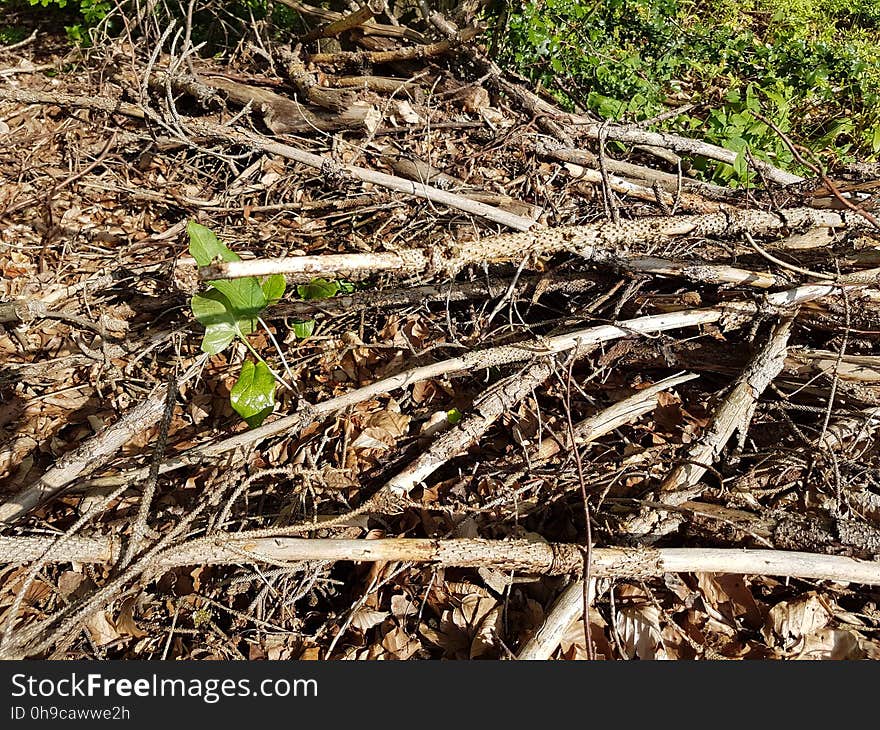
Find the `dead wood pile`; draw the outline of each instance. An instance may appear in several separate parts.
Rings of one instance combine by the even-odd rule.
[[[184,28],[131,21],[128,41],[108,40],[89,52],[73,75],[46,39],[0,54],[0,183],[0,429],[1,656],[144,658],[697,657],[877,656],[875,586],[880,584],[880,455],[880,254],[872,204],[878,171],[866,166],[803,178],[751,156],[752,186],[734,191],[688,173],[695,156],[731,165],[737,154],[697,140],[567,112],[496,66],[479,43],[480,28],[428,13],[417,29],[369,8],[347,16],[286,0],[313,28],[291,44],[256,35],[222,64],[195,53]],[[229,408],[229,394],[246,348],[205,357],[188,302],[211,279],[285,273],[290,287],[249,343],[293,380],[266,423],[249,430]],[[244,259],[197,269],[187,252],[186,223],[206,224]],[[316,277],[352,282],[352,291],[314,302],[296,296],[296,286]],[[297,339],[293,323],[315,320],[312,335]],[[37,62],[60,69],[44,77]]]

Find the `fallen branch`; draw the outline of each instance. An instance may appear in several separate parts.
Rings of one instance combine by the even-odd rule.
[[[491,387],[477,398],[468,412],[459,423],[439,436],[428,449],[411,462],[382,488],[397,497],[408,495],[418,484],[450,460],[463,453],[471,446],[477,443],[494,422],[504,413],[511,409],[549,378],[553,370],[552,363],[542,360],[534,363],[524,372],[503,380]]]
[[[385,538],[373,540],[311,539],[284,537],[254,538],[244,534],[221,533],[170,547],[156,556],[152,564],[163,567],[214,564],[240,564],[248,562],[296,563],[306,561],[409,562],[434,564],[440,567],[488,567],[547,575],[580,574],[583,568],[582,545],[514,540]],[[765,550],[700,548],[609,548],[593,548],[591,572],[595,577],[646,579],[669,573],[701,572],[779,576],[880,585],[880,562],[814,553]],[[53,562],[113,563],[119,558],[120,543],[109,538],[74,538],[63,544],[63,551],[50,557]],[[0,537],[0,561],[6,564],[22,564],[36,559],[55,541],[52,536]]]
[[[731,202],[739,199],[735,192],[728,188],[661,171],[645,166],[617,160],[605,157],[605,165],[609,171],[625,177],[646,183],[650,186],[659,185],[666,193],[676,194],[680,190],[706,196],[710,199]],[[543,140],[535,144],[535,153],[563,162],[598,170],[599,165],[598,156],[587,150],[560,147]]]
[[[373,105],[360,101],[351,92],[341,92],[337,107],[327,112],[325,103],[322,109],[311,109],[287,97],[262,88],[241,83],[222,77],[206,75],[197,77],[175,76],[168,79],[172,87],[200,99],[219,95],[242,107],[249,106],[259,112],[268,128],[275,134],[312,133],[316,130],[331,131],[342,129],[353,129],[366,130],[374,128],[381,119],[381,115]],[[163,87],[166,82],[164,73],[156,79]],[[332,90],[327,90],[326,95],[332,94]]]
[[[686,494],[685,499],[692,497],[687,491],[696,485],[707,471],[718,459],[722,450],[736,430],[744,436],[747,432],[759,397],[783,368],[787,352],[788,341],[794,321],[793,317],[786,317],[777,323],[765,346],[751,361],[713,415],[713,420],[700,439],[688,452],[686,462],[676,467],[660,486],[661,500],[675,504],[682,494]]]
[[[700,196],[687,192],[671,193],[663,190],[659,185],[655,188],[649,187],[609,174],[606,181],[611,190],[617,193],[650,202],[657,203],[670,209],[674,207],[683,211],[697,214],[718,212],[724,209],[724,205],[720,203],[706,200]],[[565,163],[566,170],[574,179],[587,182],[593,185],[600,185],[604,182],[602,172],[571,163]]]
[[[790,348],[785,368],[787,372],[794,373],[806,377],[811,377],[817,374],[826,374],[830,376],[836,372],[836,377],[845,380],[867,383],[880,383],[880,356],[846,354],[841,358],[834,352],[809,348],[800,347]]]
[[[271,307],[263,317],[269,319],[293,316],[302,317],[312,317],[319,314],[330,316],[359,311],[397,307],[420,306],[433,302],[445,304],[469,300],[501,297],[510,287],[511,280],[497,277],[472,281],[398,288],[382,290],[359,291],[349,295],[338,295],[330,299],[322,300],[285,301]],[[575,273],[520,277],[513,296],[518,296],[530,288],[539,286],[541,292],[585,290],[595,285],[596,277],[585,274]]]
[[[328,157],[314,154],[270,139],[265,136],[196,120],[189,120],[189,127],[198,134],[283,157],[343,178],[348,177],[431,201],[435,203],[466,212],[519,231],[526,231],[537,224],[534,220],[515,215],[494,207],[436,188],[365,168],[341,164]]]
[[[407,47],[386,51],[373,51],[318,53],[310,54],[307,59],[314,64],[362,66],[366,64],[382,64],[430,58],[445,54],[459,46],[473,39],[480,31],[476,28],[464,28],[454,40],[444,40],[431,44]]]
[[[647,218],[615,224],[605,221],[588,225],[541,229],[524,233],[506,234],[453,244],[446,250],[436,245],[425,249],[409,249],[394,253],[362,254],[338,254],[322,256],[301,256],[215,263],[200,269],[200,277],[205,280],[286,274],[326,274],[344,272],[351,276],[373,271],[390,270],[413,272],[440,270],[453,273],[470,264],[487,262],[519,261],[528,256],[546,256],[561,251],[569,251],[595,263],[606,263],[626,268],[632,257],[625,253],[629,248],[663,244],[684,236],[734,238],[746,233],[764,235],[791,228],[840,228],[863,223],[862,218],[837,211],[822,211],[809,208],[790,208],[774,213],[752,210],[740,210],[699,215]],[[755,273],[727,267],[735,283],[748,283]],[[684,270],[689,264],[668,262],[664,266]],[[644,266],[650,266],[649,259],[642,259]],[[758,275],[757,280],[770,281]]]
[[[161,417],[165,408],[166,396],[161,388],[156,388],[153,393],[127,412],[115,423],[101,431],[78,448],[65,455],[38,480],[0,503],[0,523],[11,523],[23,516],[39,504],[57,494],[73,481],[99,468],[112,458],[118,450],[138,434],[142,433],[155,425]],[[199,370],[208,355],[200,355],[196,363],[179,379],[181,384],[193,377]]]
[[[368,34],[386,37],[399,38],[405,38],[417,43],[427,43],[426,38],[421,34],[407,27],[382,24],[368,21],[360,24],[359,29]],[[279,0],[280,3],[294,10],[298,13],[318,18],[324,23],[335,23],[341,21],[346,17],[343,13],[302,3],[295,0]]]
[[[334,278],[361,279],[381,270],[407,274],[418,273],[437,262],[437,251],[431,256],[416,249],[400,253],[331,254],[312,256],[301,256],[272,259],[254,259],[232,262],[219,262],[200,269],[199,274],[204,281],[282,274],[303,279],[319,276]],[[730,284],[766,288],[788,285],[789,280],[772,274],[698,260],[680,261],[655,257],[632,256],[603,249],[592,251],[591,263],[604,264],[635,273],[677,277],[704,284]],[[463,265],[460,255],[456,255],[456,263],[448,266]],[[867,277],[867,284],[877,278],[875,274]],[[541,255],[547,255],[550,251],[542,251]]]
[[[651,132],[634,126],[599,123],[591,121],[579,127],[579,132],[592,139],[599,139],[600,135],[605,135],[607,139],[630,144],[645,145],[667,149],[680,153],[704,157],[730,165],[734,165],[740,153],[702,141],[666,132]],[[784,171],[762,160],[751,156],[750,163],[769,181],[783,185],[787,185],[803,181],[802,177]]]
[[[342,33],[357,27],[371,20],[375,14],[369,2],[367,2],[357,10],[338,19],[330,21],[310,31],[302,37],[302,42],[307,43],[322,38],[334,37]]]
[[[53,496],[74,480],[100,467],[116,454],[119,449],[138,434],[143,432],[157,423],[164,409],[165,398],[163,390],[157,388],[153,393],[124,415],[117,422],[101,431],[77,449],[65,455],[38,480],[0,503],[0,522],[9,524],[21,517],[40,503]]]
[[[554,603],[547,617],[540,628],[535,634],[520,650],[517,656],[518,660],[549,660],[559,645],[562,638],[570,625],[582,615],[584,606],[584,580],[576,580],[567,586]],[[586,602],[589,606],[595,598],[596,580],[591,578]]]
[[[725,319],[736,321],[752,317],[758,312],[758,306],[750,302],[731,302],[722,307],[665,313],[628,320],[615,325],[601,325],[546,339],[473,351],[460,356],[406,371],[314,405],[308,404],[295,413],[212,444],[198,446],[160,465],[161,474],[241,448],[248,447],[280,434],[295,434],[313,421],[380,395],[429,379],[477,369],[511,363],[631,336],[717,322]],[[835,285],[823,284],[804,286],[767,295],[764,306],[771,311],[838,293],[842,287]],[[91,480],[86,486],[98,487],[113,486],[142,479],[148,475],[148,468],[141,468],[116,476]]]
[[[24,104],[44,104],[56,105],[63,108],[68,107],[81,108],[106,112],[112,114],[120,114],[139,119],[145,119],[146,115],[140,107],[126,102],[100,97],[87,97],[77,96],[61,93],[32,92],[14,88],[0,87],[0,101],[12,101]]]
[[[657,406],[659,393],[700,377],[696,374],[684,373],[663,379],[603,409],[594,415],[575,424],[573,429],[575,443],[582,445],[593,442],[615,429],[632,422]],[[542,440],[534,457],[533,462],[543,462],[554,456],[562,450],[571,448],[569,435],[564,431],[562,437],[552,436]]]
[[[471,351],[457,357],[408,370],[314,405],[303,406],[300,411],[215,443],[195,447],[161,464],[160,473],[165,473],[207,458],[212,458],[236,449],[250,446],[277,435],[297,433],[311,422],[370,399],[425,380],[495,366],[517,362],[631,336],[716,322],[725,317],[749,316],[757,309],[747,306],[741,310],[715,308],[653,315],[622,322],[618,325],[601,325],[542,340]],[[91,480],[89,486],[108,486],[141,479],[147,475],[148,468],[140,468],[116,477]],[[822,296],[827,288],[817,290],[810,289],[806,296]],[[785,293],[797,300],[797,294]]]

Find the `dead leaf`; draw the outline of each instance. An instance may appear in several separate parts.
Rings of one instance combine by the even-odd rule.
[[[375,413],[370,414],[362,420],[363,425],[369,429],[375,429],[383,432],[393,439],[396,439],[407,434],[411,417],[399,412],[386,409]]]
[[[370,629],[382,623],[386,618],[390,616],[389,612],[372,610],[364,606],[356,610],[352,616],[350,625],[354,628],[364,633]]]
[[[349,445],[353,449],[358,449],[379,450],[383,451],[389,449],[391,446],[376,436],[386,435],[380,430],[366,429]]]
[[[126,599],[121,606],[119,615],[116,620],[116,628],[120,634],[127,635],[137,639],[148,635],[148,633],[140,629],[137,625],[133,616],[137,601],[137,597],[133,596]]]
[[[485,589],[475,585],[464,583],[450,583],[445,586],[445,591],[439,588],[435,593],[438,597],[444,595],[454,608],[443,610],[439,627],[435,628],[424,621],[419,627],[419,632],[427,639],[443,649],[447,657],[472,659],[494,652],[497,643],[495,639],[501,629],[501,608],[495,598]]]
[[[804,637],[804,642],[794,658],[800,660],[834,660],[863,659],[865,654],[856,632],[848,630],[833,629],[825,627]]]
[[[438,392],[437,386],[433,380],[420,380],[413,384],[412,388],[411,397],[416,404],[421,404],[433,398]]]
[[[397,660],[406,660],[413,656],[421,647],[420,642],[409,635],[399,627],[394,627],[382,638],[382,647]]]
[[[737,626],[737,620],[741,618],[752,628],[756,630],[763,624],[762,615],[751,593],[746,587],[742,576],[738,576],[722,574],[696,573],[698,586],[710,610],[715,612],[733,627]]]
[[[115,642],[121,636],[105,611],[100,611],[87,618],[84,622],[84,626],[88,632],[93,643],[98,646],[103,646]]]
[[[60,593],[65,599],[69,599],[74,596],[81,587],[86,583],[91,581],[83,573],[72,571],[63,571],[58,578],[57,587]]]
[[[651,659],[669,659],[664,646],[660,624],[660,612],[654,605],[645,605],[638,607],[627,607],[619,610],[616,615],[616,627],[621,645],[621,649],[628,660],[635,657],[646,660]]]
[[[579,618],[570,625],[560,639],[560,645],[561,657],[566,660],[587,660],[589,656],[586,648],[583,618]],[[611,660],[614,655],[613,649],[607,638],[606,633],[607,624],[599,612],[591,606],[589,611],[590,631],[590,638],[594,646],[597,659]]]
[[[390,607],[392,615],[400,622],[403,623],[407,617],[417,615],[418,609],[417,605],[410,600],[406,595],[400,594],[394,594],[390,600]]]
[[[793,600],[780,602],[770,610],[762,633],[769,644],[779,643],[783,648],[788,648],[798,643],[806,636],[814,633],[827,626],[832,617],[825,605],[816,593],[811,592]]]
[[[393,102],[394,116],[400,121],[407,124],[421,124],[423,120],[414,110],[409,102],[405,100],[396,100]]]

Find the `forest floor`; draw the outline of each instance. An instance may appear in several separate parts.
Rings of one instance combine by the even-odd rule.
[[[222,62],[194,55],[184,34],[142,22],[124,39],[73,52],[63,39],[39,33],[0,55],[0,657],[147,659],[874,658],[880,656],[880,450],[880,227],[871,212],[880,172],[869,164],[803,177],[700,141],[565,112],[485,57],[477,33],[434,14],[416,29],[383,17],[342,18],[314,11],[314,34],[299,47],[252,40]],[[753,187],[735,190],[704,182],[690,168],[695,157],[734,162],[752,171]],[[258,301],[246,312],[232,300],[255,285]],[[284,296],[260,295],[279,273],[287,278]],[[262,365],[272,369],[269,384],[256,382]],[[220,309],[195,318],[207,300]]]

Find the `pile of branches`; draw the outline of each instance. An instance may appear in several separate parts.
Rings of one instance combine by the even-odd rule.
[[[311,23],[311,31],[287,44],[259,24],[225,64],[199,56],[187,24],[159,26],[151,16],[126,20],[125,41],[107,39],[89,53],[90,77],[0,85],[0,115],[10,154],[0,165],[3,266],[9,275],[0,305],[8,445],[0,455],[2,544],[8,597],[2,618],[2,656],[467,657],[633,656],[647,645],[625,627],[642,626],[656,647],[679,644],[681,656],[770,656],[775,649],[756,624],[725,644],[710,641],[709,618],[674,618],[711,573],[797,578],[794,589],[772,580],[753,589],[778,601],[832,580],[866,603],[880,580],[880,491],[876,431],[880,418],[878,222],[870,209],[879,171],[863,164],[826,175],[792,144],[805,178],[746,152],[751,184],[730,190],[688,173],[695,157],[734,165],[737,153],[701,141],[565,111],[495,65],[479,43],[480,26],[424,9],[417,30],[373,4],[341,14],[283,0]],[[249,429],[229,410],[228,389],[246,349],[207,357],[187,302],[210,281],[281,273],[290,284],[344,280],[347,292],[320,301],[287,297],[264,313],[265,327],[249,339],[292,383],[265,424]],[[186,224],[205,224],[243,258],[198,267],[187,253]],[[51,427],[35,415],[62,385],[88,395]],[[672,572],[702,575],[697,584],[670,583]],[[621,609],[612,599],[621,586],[636,586]],[[293,324],[313,320],[313,334],[298,339]],[[657,628],[643,619],[657,608]]]

